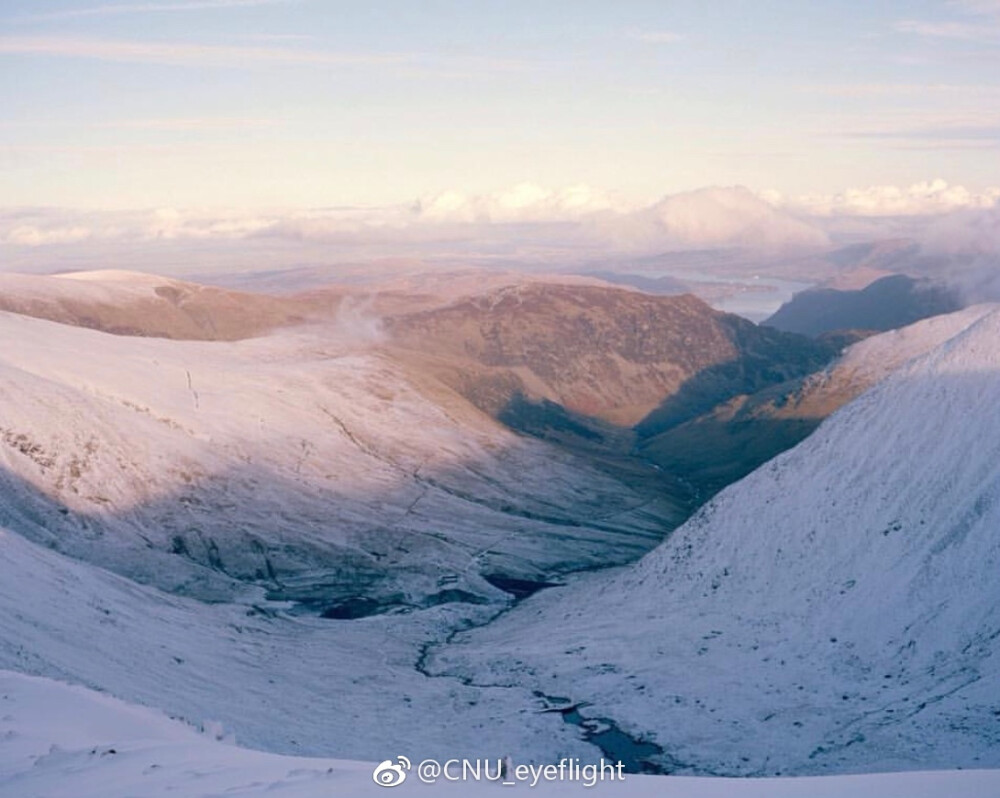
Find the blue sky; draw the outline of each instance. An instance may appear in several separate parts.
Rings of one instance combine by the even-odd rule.
[[[901,185],[937,178],[977,191],[1000,182],[1000,2],[773,2],[665,2],[369,0],[102,0],[3,2],[0,9],[0,207],[45,206],[117,209],[157,207],[319,207],[392,204],[449,190],[480,194],[525,181],[555,187],[586,183],[641,201],[700,186],[741,184],[791,195],[838,192],[852,186]]]

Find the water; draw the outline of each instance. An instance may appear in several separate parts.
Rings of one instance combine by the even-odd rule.
[[[582,715],[579,710],[588,705],[579,703],[551,710],[559,712],[566,723],[580,727],[583,738],[600,749],[604,757],[613,762],[621,762],[623,771],[634,774],[642,773],[662,775],[670,772],[653,762],[654,759],[662,759],[665,752],[661,747],[653,743],[633,738],[618,728],[614,721],[606,718],[589,718]],[[568,700],[554,697],[544,697],[552,704]]]

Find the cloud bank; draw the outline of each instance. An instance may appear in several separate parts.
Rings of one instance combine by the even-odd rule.
[[[995,207],[1000,201],[1000,187],[990,187],[978,192],[971,191],[962,186],[953,186],[941,179],[914,183],[907,187],[883,185],[847,189],[837,194],[809,194],[788,199],[774,192],[765,192],[761,195],[777,206],[810,216],[854,216],[867,217],[890,216],[921,216],[942,214],[957,210]]]
[[[786,198],[771,192],[756,193],[744,187],[714,187],[668,195],[651,204],[630,204],[616,194],[584,185],[553,189],[526,182],[482,196],[447,190],[398,206],[367,208],[272,209],[255,212],[164,208],[126,212],[25,209],[0,210],[0,250],[9,269],[51,269],[98,263],[106,257],[118,263],[150,253],[175,262],[228,265],[246,259],[249,269],[273,266],[276,252],[288,263],[317,263],[381,257],[440,257],[460,261],[481,256],[514,262],[583,263],[616,256],[631,257],[674,251],[735,250],[764,254],[818,252],[852,243],[899,238],[915,240],[929,259],[960,261],[1000,259],[1000,189],[990,188],[975,192],[934,179],[907,187],[879,186],[846,190],[837,194]]]
[[[730,247],[756,249],[773,249],[823,247],[829,243],[826,234],[817,227],[780,209],[743,187],[729,188],[708,188],[666,197],[649,209],[652,218],[661,226],[667,240],[686,247]]]

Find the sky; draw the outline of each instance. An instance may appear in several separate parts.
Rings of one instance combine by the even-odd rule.
[[[1000,182],[1000,0],[831,0],[805,3],[794,0],[617,0],[476,0],[0,0],[0,208],[66,208],[101,211],[159,208],[282,209],[378,207],[422,200],[423,208],[451,206],[520,186],[555,192],[578,189],[569,202],[650,203],[667,194],[711,186],[747,186],[774,202],[829,204],[854,196],[906,196],[913,186],[945,185],[979,197]]]

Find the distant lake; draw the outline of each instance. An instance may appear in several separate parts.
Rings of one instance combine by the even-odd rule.
[[[764,276],[753,276],[749,277],[717,275],[701,272],[693,272],[685,270],[664,270],[655,272],[645,271],[644,275],[650,277],[673,277],[691,285],[695,293],[716,309],[740,315],[757,323],[770,316],[796,293],[813,287],[815,283]]]
[[[752,290],[740,291],[711,303],[717,309],[743,316],[755,322],[759,322],[773,314],[780,306],[790,299],[794,294],[812,287],[814,283],[787,280],[778,278],[761,277],[747,282]]]

